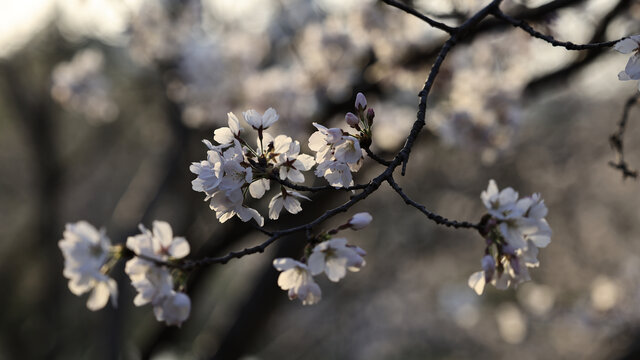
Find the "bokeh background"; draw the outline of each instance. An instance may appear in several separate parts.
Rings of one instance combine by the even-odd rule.
[[[549,208],[548,220],[554,232],[551,245],[540,253],[541,268],[532,270],[532,281],[512,290],[498,291],[490,286],[480,298],[467,286],[467,276],[480,269],[484,240],[472,231],[437,227],[385,186],[351,210],[372,212],[375,222],[367,229],[346,234],[351,242],[367,250],[367,267],[336,284],[320,279],[324,299],[316,306],[303,307],[278,288],[271,260],[280,256],[299,257],[305,240],[299,235],[284,238],[265,252],[194,272],[188,285],[193,305],[191,318],[179,329],[157,324],[150,307],[133,307],[134,292],[120,265],[114,273],[120,288],[118,310],[87,311],[84,298],[72,296],[62,275],[63,259],[57,246],[66,222],[83,220],[105,227],[114,244],[137,232],[137,224],[165,220],[191,243],[193,257],[222,255],[264,241],[263,235],[236,219],[220,225],[200,194],[191,190],[189,163],[205,158],[204,138],[212,139],[214,129],[226,124],[226,112],[275,107],[281,118],[273,133],[285,133],[305,145],[314,121],[341,127],[358,91],[364,92],[376,113],[373,150],[388,157],[400,148],[416,115],[417,97],[445,34],[400,11],[373,0],[21,0],[1,0],[0,13],[0,279],[3,289],[0,299],[0,359],[466,359],[470,358],[569,359],[637,358],[640,317],[640,185],[607,165],[616,156],[608,144],[627,98],[637,92],[636,83],[616,80],[629,57],[608,49],[577,53],[555,48],[490,18],[448,56],[430,98],[426,130],[417,141],[405,176],[397,179],[412,199],[449,218],[476,221],[484,214],[479,195],[493,177],[500,187],[512,186],[523,195],[540,192]],[[502,9],[535,25],[541,31],[577,43],[610,40],[640,32],[640,2],[626,0],[505,0]],[[488,1],[464,0],[416,0],[404,2],[448,23],[458,24]],[[266,229],[279,229],[306,222],[349,199],[344,191],[313,197],[300,214],[265,223]],[[625,140],[626,158],[631,167],[640,167],[639,110],[632,108]],[[383,169],[368,159],[355,181],[363,184]],[[325,229],[346,221],[348,213],[326,222]],[[264,214],[268,205],[263,200],[254,206]]]

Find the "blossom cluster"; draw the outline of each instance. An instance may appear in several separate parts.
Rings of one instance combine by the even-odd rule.
[[[290,299],[300,299],[303,305],[312,305],[321,300],[321,290],[319,286],[314,280],[314,276],[324,273],[330,281],[337,282],[346,276],[347,271],[358,272],[366,263],[363,257],[367,254],[363,249],[353,245],[349,245],[346,238],[332,238],[331,235],[337,233],[336,229],[327,234],[320,236],[321,240],[309,252],[306,260],[298,261],[291,258],[278,258],[273,260],[273,266],[281,273],[278,279],[278,284],[280,288],[287,291]],[[363,229],[373,220],[369,213],[357,213],[347,223],[338,228],[338,230],[348,228],[355,230]]]
[[[125,271],[129,276],[132,284],[138,293],[134,300],[136,306],[152,304],[157,321],[163,321],[168,325],[180,326],[189,316],[191,305],[189,297],[184,293],[175,290],[174,275],[170,269],[163,265],[175,260],[184,258],[190,251],[189,245],[183,237],[175,237],[169,224],[162,221],[154,221],[153,232],[140,225],[141,234],[129,237],[125,245],[135,255],[125,264]],[[74,224],[67,224],[62,239],[58,243],[65,260],[64,276],[69,279],[69,288],[76,296],[93,290],[86,305],[91,311],[103,308],[110,298],[116,307],[117,283],[107,275],[114,265],[124,254],[124,248],[120,245],[113,246],[103,230],[99,231],[89,223],[81,221]]]
[[[271,187],[271,180],[280,180],[280,191],[272,197],[269,203],[269,219],[277,220],[283,208],[293,215],[302,210],[300,200],[311,200],[300,193],[287,188],[285,181],[295,184],[305,183],[304,171],[309,171],[317,164],[315,174],[319,177],[324,177],[333,187],[347,187],[353,184],[352,173],[358,170],[362,164],[363,154],[360,144],[360,139],[370,139],[370,128],[373,118],[372,108],[365,114],[366,100],[363,94],[359,93],[356,99],[356,107],[359,111],[363,127],[357,125],[353,126],[348,113],[346,122],[359,131],[359,135],[351,135],[338,128],[327,128],[317,123],[313,124],[318,130],[309,138],[308,147],[316,153],[315,157],[301,153],[300,142],[282,134],[274,136],[266,131],[280,118],[275,110],[270,108],[262,114],[254,110],[243,111],[242,118],[257,134],[255,148],[240,135],[245,131],[234,113],[228,113],[228,126],[215,130],[214,137],[215,145],[207,140],[202,140],[208,148],[206,160],[192,163],[189,170],[198,176],[192,182],[192,190],[205,193],[205,201],[209,201],[210,208],[216,212],[217,219],[222,223],[235,216],[246,222],[254,219],[259,226],[264,226],[264,219],[258,211],[244,204],[247,192],[255,199],[261,199]]]
[[[499,191],[495,181],[491,179],[487,190],[482,192],[481,198],[489,213],[483,218],[484,231],[487,246],[481,262],[483,270],[470,275],[468,285],[480,295],[483,291],[486,283],[490,283],[499,289],[505,289],[512,285],[516,286],[522,282],[530,280],[528,268],[540,266],[537,259],[538,249],[546,247],[550,243],[552,231],[545,218],[548,210],[538,193],[519,199],[518,193],[510,187]]]
[[[618,78],[623,81],[634,80],[640,80],[640,35],[634,35],[620,41],[615,44],[614,49],[623,54],[633,54],[628,61],[625,69],[618,74]],[[639,90],[640,88],[640,81],[639,83]]]

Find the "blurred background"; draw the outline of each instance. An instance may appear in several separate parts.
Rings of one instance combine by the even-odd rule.
[[[226,125],[226,113],[274,107],[281,116],[272,134],[284,133],[306,145],[313,121],[341,127],[358,91],[365,93],[376,114],[373,149],[389,159],[402,145],[415,118],[418,95],[445,34],[396,9],[372,0],[21,0],[0,3],[0,278],[4,288],[0,301],[0,359],[462,359],[469,358],[574,359],[636,358],[640,339],[640,196],[637,180],[626,180],[606,163],[616,158],[608,143],[627,99],[637,92],[637,83],[616,80],[629,58],[610,49],[576,53],[558,49],[489,18],[448,56],[430,98],[426,127],[414,148],[405,177],[396,177],[409,196],[445,217],[476,222],[484,213],[479,196],[493,177],[501,188],[511,186],[523,196],[540,191],[549,209],[548,220],[554,232],[550,246],[539,253],[541,267],[531,271],[533,281],[503,292],[490,287],[480,298],[466,285],[468,276],[479,269],[485,241],[473,231],[439,228],[405,203],[385,185],[351,211],[324,224],[327,229],[343,222],[356,211],[370,211],[375,219],[371,227],[345,236],[368,252],[366,268],[336,284],[320,279],[324,299],[316,306],[304,307],[277,287],[273,257],[300,257],[305,238],[297,235],[282,239],[264,253],[205,268],[188,279],[193,313],[180,330],[157,323],[150,307],[133,307],[134,292],[120,265],[114,273],[120,289],[118,309],[86,310],[86,298],[72,295],[62,274],[63,260],[57,245],[66,223],[84,220],[105,228],[113,243],[120,243],[157,218],[171,223],[175,234],[187,236],[194,258],[222,255],[264,241],[264,236],[236,218],[220,225],[200,194],[191,190],[189,164],[207,156],[201,139],[212,139],[214,128]],[[640,32],[640,2],[627,0],[505,0],[502,9],[554,37],[579,43],[610,40]],[[451,25],[458,24],[489,1],[469,0],[416,0],[404,2]],[[265,224],[272,231],[301,224],[348,200],[348,193],[314,196],[301,213]],[[625,140],[626,159],[632,168],[640,168],[639,109],[632,108]],[[383,170],[368,158],[355,181],[363,184]],[[266,201],[253,204],[266,215]]]

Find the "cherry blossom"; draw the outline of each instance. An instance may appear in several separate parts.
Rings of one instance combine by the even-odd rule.
[[[278,219],[283,207],[291,214],[296,214],[302,210],[300,202],[297,198],[303,199],[311,201],[311,199],[295,191],[289,191],[283,188],[281,189],[283,190],[272,198],[269,204],[269,218],[274,220]]]
[[[312,253],[309,258],[309,269],[314,276],[324,272],[331,281],[337,282],[346,275],[347,270],[356,271],[365,265],[365,261],[361,255],[362,250],[359,251],[354,248],[347,245],[347,239],[343,238],[336,238],[323,242],[315,246]]]
[[[65,260],[63,275],[69,279],[68,287],[73,294],[78,296],[91,291],[86,306],[93,311],[103,308],[110,299],[114,308],[117,304],[117,283],[102,271],[109,268],[103,266],[109,261],[111,245],[110,241],[103,231],[99,231],[85,220],[74,223],[66,224],[62,239],[58,243]]]
[[[278,278],[278,284],[281,289],[288,291],[288,295],[291,300],[296,299],[300,299],[303,305],[311,305],[317,303],[321,298],[321,289],[315,282],[306,264],[300,262],[289,258],[278,258],[273,260],[273,265],[277,270],[282,272]]]

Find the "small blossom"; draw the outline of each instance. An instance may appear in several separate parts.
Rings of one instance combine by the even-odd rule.
[[[62,239],[58,243],[65,260],[63,275],[69,279],[68,287],[73,294],[78,296],[91,291],[86,306],[93,311],[103,308],[110,298],[114,308],[117,304],[117,283],[101,271],[108,260],[111,246],[110,240],[103,231],[99,231],[87,222],[81,221],[73,224],[66,224]]]
[[[365,265],[365,261],[355,248],[347,246],[347,240],[344,238],[336,238],[323,242],[315,246],[312,253],[309,258],[309,269],[314,276],[324,272],[331,281],[337,282],[345,276],[347,270],[355,269],[359,269]]]
[[[222,179],[224,171],[222,166],[223,160],[222,156],[217,151],[211,150],[207,152],[207,160],[192,163],[189,169],[191,172],[197,175],[196,179],[192,180],[192,190],[199,192],[204,192],[207,196],[211,196],[217,189]]]
[[[288,290],[288,297],[292,300],[297,298],[301,300],[303,305],[311,305],[317,303],[321,298],[321,289],[315,282],[306,264],[297,261],[290,258],[278,258],[273,260],[273,265],[277,270],[282,272],[278,278],[278,284],[281,289]]]
[[[243,113],[244,118],[246,122],[256,130],[264,130],[268,128],[277,121],[279,117],[277,113],[273,108],[269,108],[263,115],[254,110],[249,110]]]
[[[320,177],[324,177],[328,181],[330,185],[337,188],[342,187],[347,187],[353,185],[353,181],[351,171],[351,169],[348,164],[338,161],[328,161],[323,163],[319,164],[315,171],[315,174]]]
[[[138,255],[144,255],[164,262],[170,258],[179,259],[188,255],[190,251],[190,246],[184,237],[173,237],[173,232],[171,227],[167,222],[161,221],[153,221],[153,232],[146,228],[141,223],[139,226],[141,233],[137,235],[128,237],[127,242],[127,247]]]
[[[129,276],[132,285],[138,293],[134,299],[134,305],[138,306],[142,306],[146,304],[150,304],[155,305],[159,303],[173,291],[173,279],[170,272],[167,268],[155,265],[156,264],[138,257],[134,257],[125,264],[125,273]]]
[[[367,108],[367,102],[366,98],[364,94],[360,92],[358,92],[356,96],[355,104],[355,108],[361,111]]]
[[[481,199],[491,215],[497,218],[502,219],[507,218],[515,208],[515,205],[519,194],[509,187],[499,192],[495,181],[491,179],[487,190],[481,193]]]
[[[349,136],[344,136],[342,140],[345,140],[335,147],[335,151],[334,155],[337,160],[346,163],[357,163],[363,156],[361,148],[359,142],[355,137]]]
[[[161,302],[158,305],[154,306],[154,313],[158,321],[163,321],[170,326],[174,325],[180,327],[181,325],[189,316],[191,308],[191,302],[189,297],[185,293],[172,291],[170,294],[163,298]]]
[[[275,220],[279,218],[279,215],[283,207],[291,214],[295,214],[301,211],[302,209],[300,202],[297,198],[303,199],[311,201],[311,199],[295,191],[282,190],[279,194],[275,195],[271,200],[269,204],[269,218]]]
[[[218,191],[211,196],[210,203],[210,208],[216,212],[217,219],[222,223],[237,215],[245,223],[253,218],[260,226],[264,226],[264,218],[254,209],[244,206],[242,202],[243,198],[242,190],[239,188],[229,192],[223,191]]]
[[[367,212],[360,212],[362,213],[357,213],[348,221],[348,225],[354,230],[359,230],[364,228],[370,224],[372,220],[372,216]]]
[[[309,148],[316,153],[316,162],[319,164],[330,160],[333,156],[333,147],[343,141],[342,137],[343,133],[341,129],[335,128],[328,128],[316,123],[312,123],[318,130],[311,135],[308,142]]]

